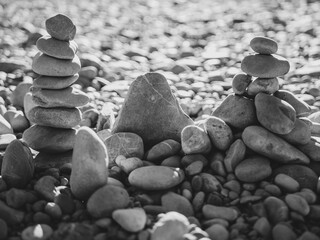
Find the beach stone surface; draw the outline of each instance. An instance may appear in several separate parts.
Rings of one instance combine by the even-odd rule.
[[[37,40],[36,45],[39,50],[40,51],[49,56],[60,59],[68,59],[72,60],[74,58],[77,51],[78,47],[75,41],[64,41],[58,40],[48,35],[42,37]]]
[[[267,157],[271,160],[282,163],[297,163],[306,164],[310,162],[310,159],[302,152],[293,146],[291,145],[281,138],[270,132],[262,127],[256,126],[250,126],[245,129],[242,134],[242,138],[247,147],[260,154]]]
[[[288,61],[282,57],[277,55],[273,55],[255,54],[256,55],[251,55],[247,56],[242,60],[241,65],[241,70],[249,75],[262,78],[273,78],[277,77],[282,76],[289,72],[290,66]]]
[[[255,98],[254,102],[255,104],[257,117],[260,124],[270,131],[277,134],[288,134],[293,130],[296,119],[296,113],[293,107],[289,104],[284,101],[282,101],[277,98],[264,93],[258,93]]]
[[[227,96],[221,104],[215,109],[213,111],[211,115],[217,117],[221,119],[234,128],[243,129],[251,125],[255,125],[257,122],[254,103],[252,100],[235,95],[232,94]]]
[[[72,170],[70,178],[70,186],[73,194],[79,199],[87,200],[97,189],[103,186],[107,183],[108,177],[108,167],[109,161],[106,147],[102,141],[93,130],[87,127],[81,127],[76,134],[73,152],[72,161]]]
[[[168,192],[161,197],[161,204],[166,212],[174,211],[182,214],[186,216],[186,217],[193,216],[194,214],[193,208],[189,200],[182,196],[176,193],[172,192]]]
[[[263,54],[274,54],[276,53],[278,49],[278,45],[277,42],[270,38],[259,36],[255,37],[250,41],[250,46],[256,53]]]
[[[112,133],[123,132],[132,132],[137,134],[144,140],[144,145],[148,148],[164,140],[169,139],[180,141],[181,133],[182,129],[186,126],[194,123],[182,110],[176,99],[172,94],[169,86],[165,77],[158,73],[147,73],[147,74],[139,76],[131,85],[124,103],[120,111],[112,130]]]
[[[298,118],[297,118],[294,124],[292,131],[287,134],[285,134],[281,135],[281,137],[291,144],[296,145],[299,147],[300,145],[304,145],[308,144],[311,140],[311,128],[309,123],[305,121]],[[312,152],[311,150],[310,153]]]
[[[94,192],[90,197],[87,202],[87,209],[90,215],[95,218],[100,218],[111,217],[113,212],[118,209],[123,209],[128,206],[130,201],[128,192],[123,188],[111,185],[105,185]]]
[[[319,139],[316,137],[311,137],[308,143],[300,145],[297,146],[297,148],[307,155],[311,160],[316,162],[320,162],[320,139]]]
[[[239,73],[234,76],[232,82],[232,88],[234,93],[238,95],[243,95],[246,91],[248,87],[251,83],[252,81],[252,77],[244,73]]]
[[[257,78],[253,80],[248,86],[247,92],[249,96],[255,96],[260,92],[268,94],[272,94],[279,90],[279,82],[277,78]]]
[[[115,210],[112,214],[112,218],[123,228],[127,231],[132,232],[138,232],[142,230],[145,226],[147,221],[147,216],[143,208],[134,208],[130,209],[121,209]]]
[[[28,114],[28,117],[30,121],[41,126],[45,126],[57,128],[64,128],[69,129],[74,127],[78,125],[81,121],[81,113],[79,109],[77,108],[45,108],[37,106],[31,109]]]
[[[64,77],[71,76],[79,72],[81,65],[79,57],[76,54],[75,57],[71,60],[59,59],[52,57],[51,57],[40,52],[38,52],[34,58],[33,60],[32,67],[33,71],[40,75],[52,76],[57,77]]]
[[[59,40],[65,41],[69,41],[74,39],[76,32],[76,27],[68,16],[62,14],[58,14],[50,18],[45,21],[45,26],[48,33],[53,37]]]
[[[129,175],[128,180],[131,185],[138,188],[146,190],[164,190],[169,189],[181,183],[184,179],[184,173],[181,169],[177,168],[173,168],[165,166],[146,166],[144,167],[138,168],[132,171]]]
[[[58,77],[46,76],[42,75],[33,80],[33,86],[34,88],[49,89],[63,89],[68,87],[75,83],[79,76],[79,74],[74,74],[74,75],[66,77]]]
[[[89,102],[89,98],[87,94],[86,94],[82,91],[72,87],[68,87],[63,89],[56,90],[37,88],[33,87],[31,88],[32,98],[35,104],[41,107],[48,108],[54,108],[58,107],[67,108],[72,108],[79,107],[85,105]]]
[[[177,141],[172,139],[168,139],[166,140],[159,142],[161,143],[156,144],[151,148],[147,151],[146,155],[146,159],[149,161],[154,162],[158,162],[156,161],[162,160],[168,157],[172,156],[176,154],[181,150],[181,146],[180,142]]]
[[[126,132],[119,132],[113,134],[104,141],[105,146],[108,150],[108,157],[110,162],[114,162],[116,158],[120,155],[122,155],[127,158],[132,157],[136,157],[142,159],[144,154],[144,145],[141,137],[134,133]]]
[[[181,143],[182,151],[186,154],[206,153],[210,152],[211,148],[211,142],[208,135],[204,130],[199,127],[192,125],[191,125],[184,128],[181,133]]]
[[[31,148],[38,151],[51,153],[54,152],[65,152],[73,149],[74,144],[75,140],[76,130],[74,129],[67,129],[55,128],[37,125],[34,125],[24,131],[23,135],[23,139],[28,145]]]
[[[278,224],[276,223],[287,221],[289,217],[289,209],[284,201],[276,197],[270,196],[272,197],[267,197],[264,201],[264,205],[267,211],[268,219],[272,224]]]

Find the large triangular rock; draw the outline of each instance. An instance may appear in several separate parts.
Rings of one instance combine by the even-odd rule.
[[[131,85],[122,108],[112,130],[112,133],[123,132],[132,132],[138,134],[143,140],[146,147],[148,148],[166,139],[173,139],[180,142],[182,128],[188,125],[192,125],[193,121],[184,113],[173,94],[165,77],[158,73],[148,73],[138,77]]]

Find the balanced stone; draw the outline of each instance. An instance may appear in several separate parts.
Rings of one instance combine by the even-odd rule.
[[[273,40],[269,38],[265,37],[257,36],[259,37],[254,37],[250,42],[250,47],[256,52],[262,54],[274,54],[277,52],[278,48],[278,44]]]
[[[42,37],[37,40],[36,44],[38,49],[46,55],[60,59],[68,59],[72,60],[74,58],[77,51],[78,47],[75,41],[68,41],[70,42],[58,40],[47,35]]]
[[[286,90],[278,90],[278,91],[274,93],[274,96],[287,102],[294,108],[298,117],[304,117],[310,114],[311,110],[310,106],[306,103],[298,98],[292,93]]]
[[[254,96],[261,92],[268,94],[272,94],[279,90],[279,83],[277,78],[257,78],[249,84],[247,91],[248,95],[250,96]]]
[[[72,149],[74,144],[75,139],[76,131],[75,129],[65,129],[48,127],[46,126],[34,125],[24,131],[23,136],[23,140],[33,149],[37,151],[44,152],[65,152]]]
[[[259,156],[255,156],[246,159],[242,161],[236,166],[235,170],[235,174],[237,178],[241,181],[246,182],[258,182],[270,176],[272,172],[269,159]]]
[[[287,134],[281,135],[281,137],[290,143],[294,145],[304,145],[309,143],[311,139],[311,128],[309,123],[305,121],[298,118],[297,118],[295,122],[293,130],[289,133]]]
[[[73,40],[76,33],[76,27],[73,23],[71,19],[66,16],[62,14],[58,14],[46,20],[45,24],[47,32],[53,37],[59,40],[66,41],[68,41]]]
[[[285,75],[289,71],[290,67],[289,63],[287,60],[280,56],[274,55],[269,55],[257,54],[253,55],[250,55],[245,57],[241,63],[241,70],[249,75],[262,78],[272,78]]]
[[[63,77],[70,76],[76,74],[80,70],[81,66],[79,57],[76,54],[75,57],[71,60],[67,60],[54,58],[42,53],[38,52],[34,58],[33,60],[32,67],[33,71],[40,75],[52,76],[59,77]]]
[[[239,73],[234,76],[232,82],[232,87],[235,94],[242,95],[246,92],[247,88],[252,81],[251,78],[252,78],[251,76],[244,73]]]
[[[296,163],[307,164],[311,161],[306,155],[296,148],[288,143],[286,141],[272,133],[262,127],[258,126],[249,126],[244,130],[242,134],[242,138],[247,147],[260,154],[267,157],[272,160],[282,163]]]
[[[291,105],[286,102],[275,97],[264,93],[258,93],[255,98],[255,104],[257,117],[260,124],[269,130],[274,133],[281,134],[287,134],[292,131],[296,120],[296,113],[294,109]]]
[[[144,166],[146,167],[137,168],[131,172],[128,178],[129,183],[133,186],[145,190],[165,190],[174,187],[181,183],[184,179],[184,173],[181,169],[177,168],[173,168],[165,166]]]
[[[29,112],[28,116],[30,121],[34,123],[39,125],[44,126],[59,128],[72,128],[78,125],[81,121],[81,113],[79,109],[77,108],[50,108],[50,109],[39,107],[33,107]]]
[[[33,86],[34,88],[51,89],[63,89],[68,87],[75,83],[79,77],[79,74],[74,74],[74,75],[66,77],[58,77],[46,76],[42,75],[35,79],[34,78]]]
[[[146,149],[164,140],[169,139],[180,141],[182,129],[186,126],[194,124],[192,120],[184,113],[171,91],[170,87],[165,77],[158,73],[148,73],[138,77],[131,85],[124,103],[120,111],[111,133],[122,132],[132,132],[137,134],[143,139]]]
[[[254,103],[252,100],[236,95],[230,94],[223,101],[213,112],[211,115],[220,118],[224,121],[229,125],[235,128],[243,129],[251,125],[255,125],[257,122],[256,113]]]
[[[87,127],[81,127],[78,131],[76,136],[73,153],[72,160],[72,170],[70,178],[70,185],[72,192],[78,199],[87,200],[94,191],[103,186],[107,183],[108,177],[108,166],[109,162],[108,158],[107,149],[102,141],[93,130]]]
[[[31,91],[33,95],[33,100],[38,106],[46,108],[53,108],[60,107],[69,108],[73,108],[85,105],[89,102],[89,98],[87,94],[80,90],[72,87],[66,87],[68,88],[58,90],[44,89],[32,87]]]

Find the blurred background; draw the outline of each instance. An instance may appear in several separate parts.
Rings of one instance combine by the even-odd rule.
[[[75,40],[79,46],[79,53],[83,67],[96,65],[97,73],[88,82],[78,82],[82,87],[100,91],[98,99],[111,98],[115,104],[121,104],[127,89],[127,84],[139,75],[149,71],[162,71],[176,90],[179,98],[187,103],[204,100],[211,106],[225,97],[230,91],[232,77],[240,71],[240,63],[244,56],[252,52],[248,45],[253,36],[267,36],[277,41],[279,45],[278,53],[290,61],[291,69],[283,81],[287,83],[284,87],[295,93],[302,94],[312,87],[319,88],[320,62],[320,2],[303,0],[282,1],[270,0],[197,0],[92,0],[0,0],[0,62],[15,62],[20,66],[9,70],[0,64],[0,71],[19,71],[19,69],[30,69],[32,58],[38,50],[35,45],[36,40],[46,33],[44,25],[46,19],[58,13],[67,14],[78,28]],[[23,73],[32,76],[27,70]],[[200,88],[207,88],[204,93]]]

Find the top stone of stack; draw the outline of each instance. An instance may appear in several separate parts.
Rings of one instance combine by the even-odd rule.
[[[66,16],[61,14],[57,14],[57,15],[46,20],[45,24],[47,32],[54,38],[63,41],[70,41],[74,39],[76,32],[76,27],[71,20],[71,19]]]
[[[290,67],[289,62],[281,56],[273,55],[277,52],[278,48],[277,43],[273,40],[269,38],[263,37],[256,37],[251,40],[250,45],[251,47],[257,54],[246,56],[241,63],[241,67],[242,71],[252,76],[262,78],[273,78],[285,75],[289,71]]]

